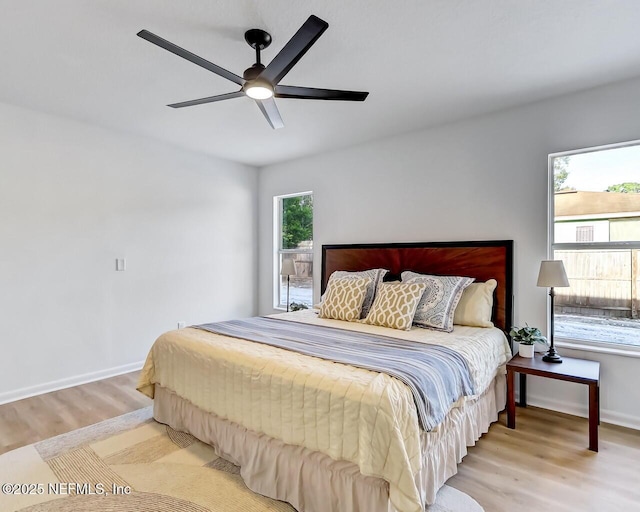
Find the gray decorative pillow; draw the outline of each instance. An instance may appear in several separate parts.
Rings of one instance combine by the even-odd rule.
[[[367,288],[367,291],[362,306],[360,317],[361,319],[366,318],[373,303],[377,289],[380,283],[382,283],[384,277],[388,270],[384,269],[370,269],[372,270],[358,271],[334,271],[329,278],[329,282],[335,278],[367,278],[371,279],[371,282]]]
[[[402,282],[415,283],[425,283],[427,287],[419,303],[413,320],[414,324],[419,326],[447,332],[453,332],[453,318],[455,310],[465,288],[473,282],[475,278],[451,276],[441,276],[420,274],[406,270],[402,275]]]

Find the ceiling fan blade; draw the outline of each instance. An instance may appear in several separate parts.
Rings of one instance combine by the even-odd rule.
[[[142,38],[189,61],[210,71],[239,85],[243,85],[245,80],[239,76],[196,55],[158,36],[146,30],[141,30],[137,35]]]
[[[328,23],[313,15],[311,15],[302,26],[287,43],[261,74],[260,77],[275,85],[281,80],[302,57],[324,32],[328,27]]]
[[[230,99],[240,97],[245,95],[244,90],[234,92],[197,99],[167,105],[170,107],[175,108],[180,108],[209,103]]]
[[[277,107],[275,101],[273,97],[263,100],[255,100],[258,106],[273,129],[283,128],[284,124]]]
[[[361,101],[365,100],[369,94],[368,92],[350,91],[327,89],[314,88],[294,86],[277,85],[275,88],[275,97],[280,98],[316,99],[323,100]]]

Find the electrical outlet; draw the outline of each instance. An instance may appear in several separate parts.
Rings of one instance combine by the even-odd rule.
[[[182,321],[180,321],[176,324],[178,325],[178,329],[182,329],[186,327],[186,322]]]
[[[116,261],[116,271],[125,271],[126,269],[126,259],[122,258],[117,258]]]

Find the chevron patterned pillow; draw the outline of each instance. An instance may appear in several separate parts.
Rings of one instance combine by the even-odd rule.
[[[421,298],[426,288],[426,284],[422,283],[403,283],[389,282],[380,284],[374,301],[368,315],[363,322],[367,324],[382,326],[402,330],[410,330],[416,309]]]
[[[335,271],[330,275],[329,283],[332,279],[341,278],[370,278],[371,282],[368,286],[366,294],[363,303],[360,318],[362,319],[366,317],[372,304],[373,303],[377,288],[382,282],[384,277],[388,270],[379,268],[362,271]],[[320,298],[323,300],[324,296]]]
[[[334,278],[329,281],[327,291],[320,307],[319,317],[324,318],[348,321],[354,321],[359,319],[363,303],[368,287],[371,283],[371,279],[367,278]]]

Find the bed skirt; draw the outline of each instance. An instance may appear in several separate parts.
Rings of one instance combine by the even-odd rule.
[[[155,384],[154,417],[158,422],[166,424],[177,430],[189,433],[204,442],[211,445],[219,456],[239,466],[241,475],[248,488],[257,493],[292,504],[299,512],[339,512],[343,511],[396,512],[389,500],[389,484],[380,478],[361,474],[357,465],[347,461],[337,461],[322,453],[298,446],[290,445],[276,439],[257,433],[198,408],[169,389]],[[472,446],[498,417],[498,412],[504,408],[506,400],[506,380],[501,371],[480,397],[450,411],[446,418],[436,431],[422,434],[422,469],[415,479],[423,500],[427,504],[433,503],[438,489],[457,472],[457,465],[467,453],[467,447]]]

